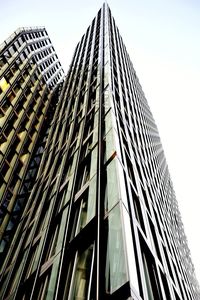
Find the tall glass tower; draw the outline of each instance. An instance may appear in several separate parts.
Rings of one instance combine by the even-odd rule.
[[[54,104],[45,134],[40,137],[43,145],[41,158],[37,167],[37,174],[32,182],[31,189],[24,199],[25,206],[2,262],[1,272],[0,299],[33,299],[100,300],[104,299],[171,300],[199,299],[200,295],[173,188],[157,128],[138,79],[108,6],[104,4],[76,47],[69,71],[63,84],[56,89],[54,95]],[[27,173],[32,168],[28,166]]]

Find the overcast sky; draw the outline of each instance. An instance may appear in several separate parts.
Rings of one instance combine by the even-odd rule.
[[[109,4],[144,91],[158,127],[165,152],[181,213],[198,280],[200,281],[200,198],[199,194],[200,178],[199,174],[200,166],[200,116],[200,5],[200,0],[109,0]],[[0,35],[0,41],[3,42],[16,28],[26,26],[45,26],[56,50],[65,71],[67,71],[76,45],[96,14],[98,10],[102,5],[103,1],[86,0],[82,1],[54,0],[7,0],[1,2]]]

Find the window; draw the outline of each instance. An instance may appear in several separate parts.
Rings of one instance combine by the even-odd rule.
[[[151,222],[151,218],[148,216],[149,223],[151,232],[152,239],[155,249],[157,255],[160,261],[162,262],[161,256],[160,253],[159,243],[158,241],[159,237],[158,232],[155,231],[155,227],[152,221]]]
[[[160,284],[156,268],[155,261],[146,244],[141,235],[140,236],[141,246],[144,275],[146,283],[146,288],[149,300],[161,300],[163,299],[160,288]]]
[[[9,109],[10,105],[10,102],[6,99],[5,99],[1,106],[1,109],[5,112]]]
[[[108,294],[112,293],[120,287],[127,282],[128,279],[126,265],[126,261],[124,245],[121,221],[120,210],[120,206],[118,205],[110,211],[108,218],[108,237],[107,248],[106,271],[106,281],[105,285],[106,287],[106,291]]]
[[[165,292],[166,298],[167,300],[171,300],[172,299],[171,297],[169,288],[168,283],[167,276],[162,273],[162,270],[161,273],[160,271],[163,285]],[[181,286],[180,284],[180,288],[181,290]],[[183,295],[182,296],[184,299]]]
[[[4,55],[0,56],[0,68],[4,66],[5,63],[6,65],[6,60],[4,56],[2,56]]]
[[[8,284],[7,290],[6,291],[5,298],[6,298],[11,294],[13,293],[16,288],[21,276],[20,275],[23,268],[23,264],[26,256],[26,251],[24,251],[23,254],[20,255],[18,260],[17,261],[13,270],[12,275]]]
[[[47,299],[48,288],[50,279],[50,274],[51,276],[50,272],[49,272],[45,274],[40,278],[39,285],[38,283],[37,289],[35,289],[34,299]]]
[[[81,188],[90,178],[90,170],[91,156],[90,158],[89,156],[88,161],[86,161],[85,165],[80,166],[79,173],[80,175],[78,176],[77,185],[76,191],[78,192]]]
[[[131,187],[133,199],[133,201],[135,213],[136,218],[141,227],[141,228],[145,234],[145,228],[143,219],[143,215],[141,205],[139,200],[134,191],[132,187]]]
[[[0,87],[2,92],[6,92],[6,91],[9,87],[11,85],[9,85],[4,77],[2,77],[0,81]]]
[[[7,59],[8,61],[11,57],[11,56],[8,50],[7,49],[4,53],[4,55]]]
[[[18,41],[20,45],[20,47],[23,43],[23,41],[21,37],[19,37]]]
[[[10,91],[7,96],[7,98],[8,98],[10,102],[15,98],[15,94],[11,91]]]
[[[17,40],[14,42],[14,44],[17,50],[19,48],[19,44]]]
[[[14,55],[15,51],[14,47],[12,45],[9,49],[9,51],[12,57]]]
[[[25,60],[25,56],[24,53],[21,53],[20,56],[21,61],[23,62]]]
[[[90,185],[77,202],[79,202],[76,212],[77,224],[75,224],[76,228],[76,230],[75,234],[78,234],[90,221],[95,215],[95,211],[96,187],[96,176],[91,180]]]
[[[105,206],[105,210],[108,211],[118,202],[120,198],[119,189],[119,180],[117,174],[117,170],[116,162],[117,164],[117,159],[115,158],[108,164],[107,169],[107,194]]]
[[[11,71],[12,70],[8,70],[6,74],[5,73],[5,78],[8,82],[13,76],[13,75]]]
[[[13,123],[12,125],[11,120],[9,120],[4,130],[4,133],[7,138],[11,132],[13,128]]]
[[[5,113],[4,115],[4,112],[0,106],[0,118],[4,117]]]
[[[13,88],[13,89],[15,93],[16,95],[20,89],[20,84],[18,83],[16,83]]]
[[[45,253],[44,262],[48,261],[53,255],[57,253],[58,249],[58,241],[60,226],[61,226],[60,222],[57,222],[55,225],[54,223],[50,230],[50,235],[47,245],[46,243]]]
[[[8,172],[9,168],[9,164],[6,162],[5,162],[1,170],[1,173],[3,177],[5,177],[7,172]]]
[[[93,246],[91,245],[88,249],[81,253],[77,253],[75,260],[75,272],[74,277],[72,281],[68,299],[72,300],[73,299],[78,299],[85,300],[90,299],[90,290],[91,288],[90,283],[90,279],[92,272],[93,251]]]

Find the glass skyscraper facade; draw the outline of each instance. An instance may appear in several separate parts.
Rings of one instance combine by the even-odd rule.
[[[80,300],[99,299],[172,300],[199,299],[200,295],[171,180],[156,125],[138,79],[108,5],[104,4],[77,46],[67,75],[64,82],[49,84],[48,89],[49,106],[44,117],[46,122],[39,121],[42,127],[33,151],[29,153],[30,159],[20,185],[21,189],[14,189],[14,194],[23,202],[15,224],[15,229],[6,241],[2,256],[0,299],[73,299]],[[8,225],[15,213],[5,213],[2,205],[4,215],[8,214]],[[1,82],[3,87],[10,84],[5,76]],[[49,72],[48,64],[42,71],[45,82],[44,74]],[[6,203],[10,204],[12,200],[8,199]]]

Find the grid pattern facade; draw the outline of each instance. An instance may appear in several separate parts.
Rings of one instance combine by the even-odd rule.
[[[25,208],[1,269],[1,278],[0,299],[99,299],[172,300],[199,299],[199,292],[172,184],[157,129],[145,97],[114,20],[107,5],[104,5],[92,22],[76,48],[69,71],[62,88],[58,89],[55,99],[59,98],[51,117],[52,119],[42,141],[43,153],[36,178],[27,199]]]
[[[25,202],[21,191],[25,189],[24,184],[30,176],[30,170],[27,174],[27,167],[31,158],[34,148],[36,142],[47,114],[53,93],[53,89],[63,77],[63,71],[56,55],[45,28],[20,28],[12,35],[0,47],[0,140],[0,257],[2,256],[6,246],[9,242],[24,206]]]

